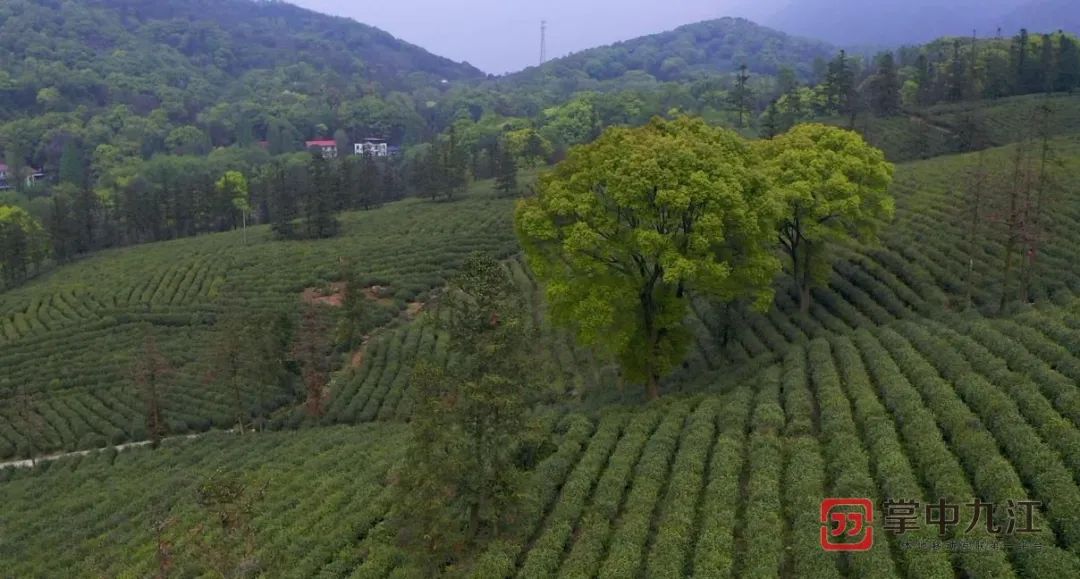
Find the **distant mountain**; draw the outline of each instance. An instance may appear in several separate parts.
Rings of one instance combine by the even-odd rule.
[[[1077,31],[1076,24],[1080,15],[1080,5],[1074,0],[951,0],[947,2],[924,0],[793,0],[789,5],[763,20],[765,24],[790,33],[816,38],[842,45],[894,45],[926,42],[942,36],[969,36],[974,29],[981,36],[991,36],[1000,27],[1005,34],[1012,34],[1025,27],[1034,32],[1052,32],[1061,28]]]
[[[752,73],[773,75],[783,66],[791,66],[800,76],[809,77],[815,58],[830,58],[835,50],[824,42],[795,37],[740,18],[722,18],[683,26],[667,32],[641,37],[607,46],[586,50],[500,78],[500,83],[528,87],[549,86],[556,82],[564,91],[612,88],[652,81],[685,81],[706,75],[734,73],[744,63]]]

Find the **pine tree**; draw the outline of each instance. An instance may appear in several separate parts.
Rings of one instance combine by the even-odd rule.
[[[875,114],[882,116],[891,116],[900,112],[901,105],[900,98],[901,85],[894,57],[890,51],[878,56],[878,70],[871,84],[871,105]]]
[[[321,153],[313,153],[308,166],[310,177],[303,205],[305,233],[308,238],[316,239],[327,238],[336,235],[339,225],[335,212],[336,183],[329,161],[323,157]]]
[[[362,279],[351,261],[346,261],[343,265],[341,274],[344,284],[344,293],[342,303],[342,315],[337,328],[337,339],[338,345],[348,351],[353,351],[362,344],[364,324],[367,319],[368,302]]]
[[[72,204],[67,193],[62,191],[55,191],[52,196],[51,203],[51,210],[48,217],[47,225],[54,256],[57,261],[64,262],[77,253],[79,231],[73,215]]]
[[[293,223],[297,215],[296,203],[292,188],[289,182],[287,168],[283,161],[275,161],[263,170],[262,177],[268,197],[268,203],[272,222],[271,229],[279,239],[292,239],[295,234]]]
[[[739,128],[745,127],[746,123],[746,119],[750,113],[749,109],[752,98],[752,92],[748,85],[749,78],[748,67],[744,63],[740,67],[736,77],[736,83],[731,95],[731,104],[735,108],[737,115]]]
[[[359,171],[360,189],[360,206],[366,210],[379,205],[382,199],[381,189],[382,181],[379,174],[379,166],[373,155],[369,152],[365,152],[362,157]]]
[[[761,136],[767,139],[771,139],[781,132],[780,127],[780,116],[775,99],[767,107],[761,121]]]
[[[1074,39],[1069,34],[1061,33],[1059,37],[1058,62],[1056,91],[1072,91],[1080,86],[1080,49]]]
[[[1012,48],[1013,88],[1013,94],[1024,94],[1032,92],[1031,74],[1029,60],[1029,37],[1027,29],[1021,29],[1020,33],[1013,39]]]
[[[89,188],[81,188],[75,195],[72,205],[73,218],[78,227],[74,249],[75,253],[85,253],[97,248],[98,243],[97,232],[101,218],[101,201],[97,194]]]
[[[918,105],[924,107],[932,104],[933,81],[929,61],[925,54],[919,54],[915,63],[915,79],[918,85],[918,90],[917,97]]]
[[[399,538],[432,573],[454,559],[462,546],[471,547],[500,537],[514,517],[523,480],[516,458],[523,436],[528,387],[521,370],[526,361],[528,340],[520,294],[499,262],[487,256],[472,255],[450,285],[439,306],[448,313],[434,321],[449,333],[451,353],[460,362],[447,368],[425,361],[418,364],[412,375],[413,411],[409,460],[397,483],[401,508],[394,521]]]
[[[1048,93],[1052,92],[1058,76],[1055,48],[1052,35],[1046,34],[1041,37],[1041,51],[1039,67],[1039,83],[1038,90]]]
[[[958,102],[964,99],[967,85],[967,67],[960,54],[960,39],[955,39],[953,46],[953,56],[949,64],[949,74],[947,82],[947,97],[950,102]]]
[[[197,504],[202,507],[208,520],[195,526],[193,532],[195,544],[192,550],[213,571],[212,575],[222,577],[243,577],[252,575],[252,569],[263,569],[263,564],[257,558],[257,540],[256,527],[252,523],[257,514],[257,506],[265,497],[268,484],[264,482],[257,485],[219,470],[196,488],[195,497]]]
[[[826,95],[831,108],[843,115],[849,117],[849,126],[854,127],[859,101],[855,80],[856,75],[854,67],[844,50],[841,50],[838,56],[829,66],[829,71],[826,86]]]
[[[464,190],[468,182],[468,155],[466,149],[461,144],[458,138],[456,128],[451,126],[448,132],[448,136],[442,148],[440,177],[441,177],[441,193],[448,201],[453,199],[456,194]]]
[[[510,196],[516,194],[518,190],[518,171],[516,159],[513,153],[505,143],[501,143],[497,150],[496,165],[496,189],[506,196]]]

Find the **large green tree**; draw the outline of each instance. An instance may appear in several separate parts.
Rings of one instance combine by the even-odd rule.
[[[41,224],[22,208],[0,205],[0,279],[11,286],[26,279],[32,268],[38,268],[49,254],[48,237]]]
[[[690,337],[685,321],[691,291],[729,300],[748,296],[764,307],[772,300],[771,282],[779,267],[770,243],[779,211],[754,168],[754,155],[747,143],[732,131],[710,127],[699,119],[681,117],[671,121],[656,119],[640,129],[612,128],[594,143],[571,150],[566,160],[540,181],[538,196],[520,202],[516,214],[516,229],[535,274],[544,282],[554,321],[572,328],[583,343],[604,347],[618,358],[628,378],[644,382],[649,399],[659,397],[659,379],[684,358]]]
[[[829,271],[829,245],[850,240],[872,241],[883,223],[893,217],[894,201],[887,191],[892,179],[893,166],[886,161],[881,151],[869,145],[855,132],[819,124],[803,124],[778,137],[756,144],[763,157],[763,168],[771,190],[782,202],[784,211],[779,230],[779,242],[787,258],[786,266],[799,287],[801,312],[808,313],[811,287],[824,281]]]

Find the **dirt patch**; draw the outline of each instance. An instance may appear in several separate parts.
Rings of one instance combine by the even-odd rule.
[[[405,315],[409,320],[413,320],[424,310],[425,304],[422,302],[409,302],[406,306],[405,311]]]
[[[372,285],[364,289],[364,293],[366,298],[383,306],[391,306],[395,303],[389,296],[393,295],[389,286]]]
[[[325,290],[321,288],[307,288],[302,292],[301,297],[305,303],[323,305],[334,307],[342,307],[345,295],[345,284],[341,282],[336,282],[330,285],[329,293]]]
[[[369,337],[365,336],[359,349],[353,353],[350,359],[350,367],[354,369],[358,369],[363,365],[366,355],[368,345]]]

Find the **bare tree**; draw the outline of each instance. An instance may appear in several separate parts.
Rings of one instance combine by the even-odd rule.
[[[306,393],[306,408],[310,416],[317,417],[323,414],[324,391],[329,379],[330,367],[331,331],[318,305],[309,305],[303,310],[300,326],[292,349],[293,357],[301,366],[302,378]]]
[[[1054,156],[1050,140],[1050,121],[1053,110],[1046,102],[1038,107],[1036,113],[1039,148],[1038,159],[1032,161],[1038,167],[1033,169],[1034,186],[1024,204],[1025,217],[1021,234],[1022,249],[1020,283],[1020,300],[1024,303],[1029,303],[1032,285],[1038,277],[1038,258],[1042,244],[1048,239],[1047,218],[1051,215],[1058,184],[1055,173],[1059,161]]]
[[[976,157],[976,164],[969,172],[966,188],[963,195],[961,207],[961,218],[966,225],[965,243],[968,254],[968,268],[966,277],[965,303],[967,308],[972,307],[975,278],[975,261],[979,239],[985,233],[981,230],[984,222],[988,217],[988,204],[993,198],[993,192],[987,189],[992,185],[993,181],[989,168],[986,163],[985,152],[979,152]]]
[[[158,448],[162,439],[167,433],[167,427],[164,414],[165,410],[163,401],[173,369],[158,348],[155,336],[148,331],[145,336],[143,350],[141,357],[137,359],[133,369],[133,376],[135,383],[142,395],[144,401],[145,417],[147,432],[150,439],[152,448]]]
[[[13,400],[14,408],[19,430],[26,440],[28,457],[31,461],[31,465],[36,467],[40,446],[39,442],[44,433],[45,427],[45,419],[36,411],[37,397],[33,394],[27,392],[23,389],[19,389]]]

